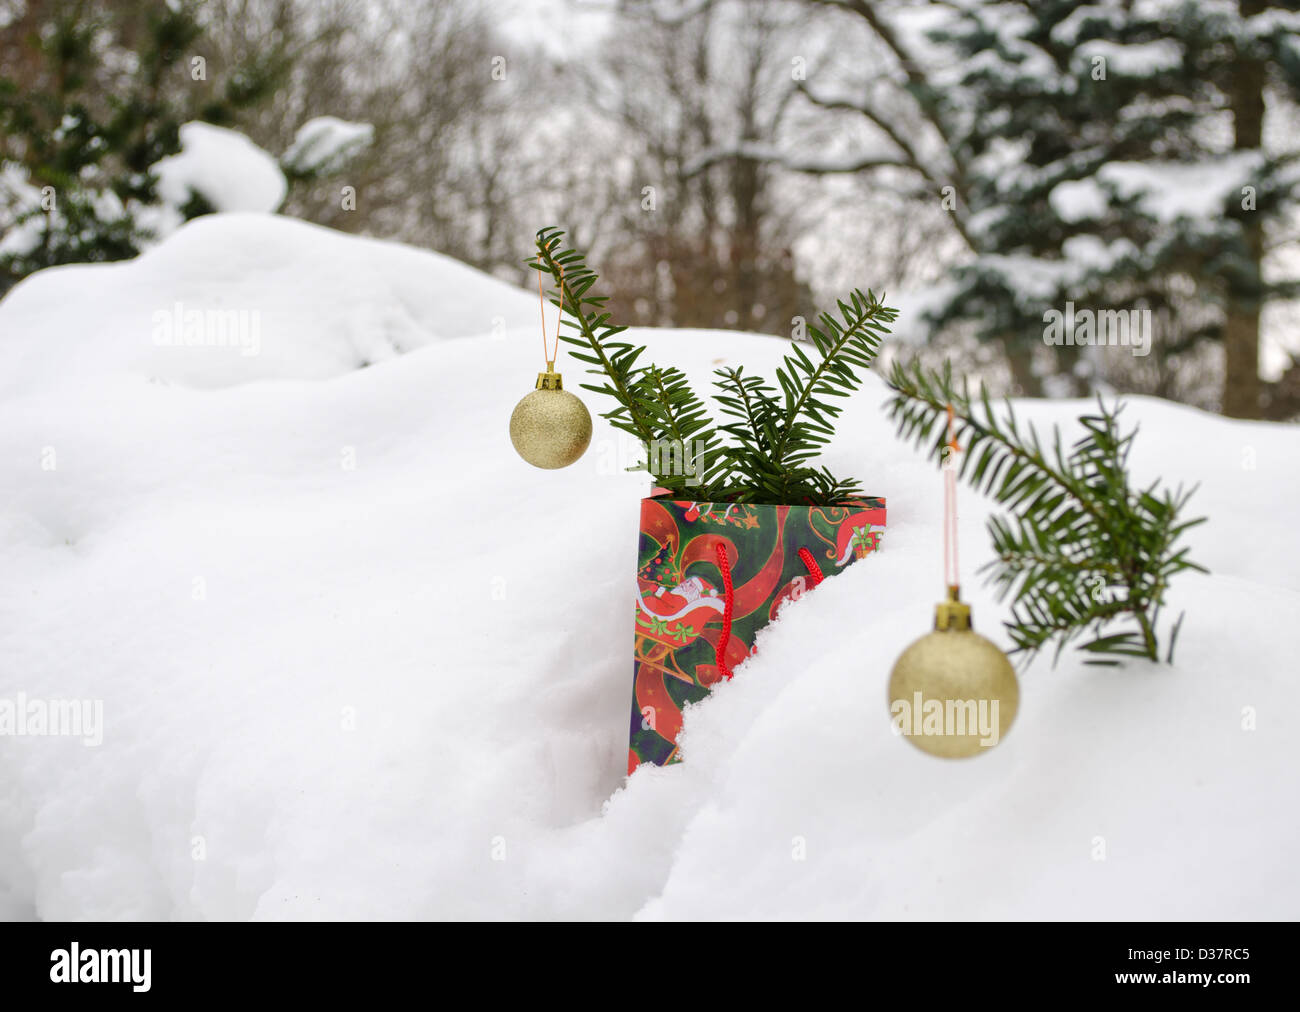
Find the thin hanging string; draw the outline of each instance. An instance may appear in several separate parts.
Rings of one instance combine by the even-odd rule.
[[[542,271],[538,271],[539,297],[541,312],[543,349],[548,371],[553,371],[555,362],[558,352],[558,343],[563,312],[563,265],[557,265],[559,270],[559,287],[560,313],[557,318],[557,322],[554,342],[548,353],[547,334],[545,316],[545,309],[546,303],[542,278]]]
[[[943,532],[944,554],[944,576],[946,585],[950,588],[958,588],[959,582],[957,522],[957,472],[955,456],[961,450],[955,440],[954,423],[954,411],[952,405],[947,405],[947,444],[948,454],[944,460],[944,511]]]

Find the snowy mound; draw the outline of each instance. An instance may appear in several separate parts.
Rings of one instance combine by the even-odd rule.
[[[686,716],[684,766],[641,770],[625,783],[639,477],[623,472],[631,452],[599,418],[589,454],[566,471],[537,472],[512,453],[506,420],[540,367],[535,299],[440,257],[269,217],[200,220],[132,264],[48,270],[0,302],[0,341],[9,352],[0,400],[0,458],[7,497],[0,538],[5,584],[0,700],[84,700],[99,706],[103,722],[87,738],[0,735],[0,915],[25,918],[600,917],[1288,917],[1298,908],[1300,885],[1289,869],[1300,820],[1291,718],[1300,703],[1289,633],[1300,599],[1295,568],[1298,429],[1222,420],[1160,401],[1134,399],[1127,412],[1144,426],[1133,459],[1137,478],[1202,481],[1192,555],[1214,571],[1178,579],[1171,606],[1187,610],[1176,667],[1087,668],[1071,657],[1025,671],[1017,725],[993,753],[960,763],[932,759],[892,735],[884,685],[895,657],[928,627],[941,585],[938,475],[892,437],[874,378],[851,403],[829,462],[890,501],[883,549],[789,606],[733,680]],[[262,310],[262,351],[149,344],[150,312],[178,302]],[[783,344],[740,334],[638,331],[652,358],[679,363],[702,385],[720,361],[770,373]],[[983,501],[962,490],[963,559],[978,628],[997,639],[1002,612],[971,575],[987,557]],[[1027,418],[1070,425],[1082,403],[1025,403]],[[572,389],[579,367],[561,358]]]
[[[537,326],[537,297],[438,254],[344,234],[285,217],[254,214],[218,214],[195,219],[135,260],[113,264],[73,265],[40,272],[13,289],[0,308],[0,336],[7,351],[0,392],[23,390],[74,377],[120,372],[196,387],[230,386],[262,379],[319,379],[345,373],[448,337],[502,334],[510,327]]]
[[[165,158],[152,167],[158,178],[158,193],[164,202],[178,208],[184,206],[194,194],[200,195],[215,211],[269,213],[278,210],[286,195],[288,183],[275,159],[239,132],[197,121],[183,124],[179,129],[181,151]]]

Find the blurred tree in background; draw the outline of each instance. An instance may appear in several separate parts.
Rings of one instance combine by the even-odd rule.
[[[947,127],[955,161],[963,166],[957,197],[976,259],[956,272],[961,283],[939,318],[977,318],[984,335],[1006,340],[1022,386],[1037,394],[1062,355],[1064,389],[1080,394],[1096,381],[1182,399],[1197,399],[1208,372],[1223,371],[1221,408],[1239,418],[1295,414],[1300,404],[1275,384],[1266,389],[1259,376],[1260,320],[1266,302],[1300,295],[1300,271],[1284,269],[1265,279],[1266,236],[1279,237],[1294,220],[1300,191],[1296,137],[1290,130],[1264,141],[1265,99],[1294,126],[1300,91],[1300,51],[1294,46],[1296,22],[1261,1],[1100,6],[1048,1],[1015,9],[989,2],[973,4],[931,34],[933,41],[956,48],[960,72],[932,86],[933,106]],[[1156,354],[1139,358],[1121,353],[1081,357],[1082,349],[1043,346],[1043,306],[1063,306],[1068,299],[1082,308],[1151,311]]]
[[[628,138],[622,152],[632,167],[622,199],[617,202],[621,241],[602,256],[603,271],[611,283],[611,307],[621,321],[648,325],[746,329],[788,335],[795,317],[812,318],[812,290],[798,278],[793,246],[806,224],[777,191],[777,168],[758,160],[733,158],[698,167],[699,158],[734,139],[755,144],[784,134],[795,90],[790,57],[808,24],[799,10],[748,0],[742,3],[706,6],[690,18],[673,18],[648,5],[634,5],[612,32],[585,84],[590,101]]]
[[[964,250],[950,262],[952,285],[928,306],[928,318],[940,332],[958,323],[1004,349],[1015,387],[1024,394],[1076,394],[1101,386],[1188,399],[1242,417],[1290,417],[1300,411],[1300,370],[1293,364],[1278,383],[1265,384],[1259,375],[1260,317],[1269,300],[1295,300],[1300,280],[1294,257],[1265,262],[1271,244],[1293,246],[1300,181],[1295,125],[1300,94],[1300,15],[1262,0],[1108,3],[971,1],[964,4],[807,0],[859,34],[855,45],[873,57],[846,71],[825,60],[800,93],[826,116],[868,128],[852,150],[805,164],[797,152],[773,151],[734,136],[727,154],[814,171],[865,174],[914,201],[922,193],[944,208]],[[1062,311],[1068,301],[1092,312],[1148,311],[1154,321],[1154,356],[1044,343],[1046,310]],[[1280,129],[1266,131],[1266,108]]]
[[[853,285],[884,287],[904,311],[898,332],[1012,393],[1060,395],[1107,389],[1153,393],[1248,417],[1300,415],[1300,368],[1278,357],[1280,321],[1300,304],[1299,170],[1300,12],[1261,0],[962,0],[549,0],[510,6],[478,0],[0,0],[0,206],[2,286],[45,264],[132,256],[149,237],[146,210],[157,197],[151,166],[177,150],[179,125],[194,118],[235,128],[282,162],[289,188],[280,212],[344,230],[424,245],[516,282],[536,228],[561,221],[611,282],[611,310],[625,323],[757,330],[786,335],[817,301]],[[1069,302],[1094,311],[1150,311],[1155,349],[1144,358],[1116,348],[1046,346],[1044,314]],[[335,117],[368,132],[371,143],[335,172],[298,171],[288,154],[318,117]],[[26,200],[25,221],[5,220],[6,188]],[[30,209],[50,186],[59,210]],[[1272,357],[1261,377],[1261,331]]]
[[[373,126],[373,143],[335,180],[295,180],[283,211],[345,231],[372,233],[432,248],[484,269],[517,265],[528,242],[517,235],[516,203],[525,194],[505,191],[505,180],[521,182],[510,159],[512,125],[520,118],[510,104],[527,85],[493,32],[486,7],[466,2],[413,3],[408,0],[324,0],[270,5],[262,0],[213,0],[207,41],[219,63],[233,62],[278,22],[284,26],[291,67],[270,99],[241,116],[240,127],[266,151],[286,151],[302,123],[322,113]],[[356,191],[355,203],[341,199],[344,184]]]
[[[239,110],[259,101],[273,90],[282,65],[273,40],[208,85],[205,94],[190,86],[198,70],[190,62],[202,33],[198,3],[161,3],[144,0],[26,0],[6,5],[0,23],[0,211],[9,218],[0,248],[0,293],[34,269],[65,263],[113,260],[135,255],[151,234],[143,212],[159,203],[151,166],[180,149],[179,126],[198,117],[216,123],[229,122]]]

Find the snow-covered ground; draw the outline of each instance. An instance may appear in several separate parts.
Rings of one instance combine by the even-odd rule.
[[[541,366],[536,297],[434,255],[267,216],[227,215],[197,220],[133,263],[50,269],[0,302],[0,464],[6,493],[0,528],[0,698],[102,702],[102,744],[66,737],[0,736],[0,914],[11,918],[852,917],[1294,918],[1300,906],[1295,672],[1300,428],[1227,421],[1158,400],[1133,399],[1127,411],[1143,424],[1133,461],[1138,477],[1203,483],[1193,505],[1211,520],[1191,533],[1196,557],[1214,573],[1180,577],[1171,604],[1187,610],[1176,666],[1088,669],[1068,654],[1054,670],[1044,658],[1023,674],[1021,710],[1009,737],[989,754],[964,763],[932,759],[892,735],[884,688],[894,658],[928,627],[941,586],[939,476],[893,436],[874,377],[849,407],[829,462],[889,499],[884,548],[789,607],[760,640],[760,654],[686,719],[684,765],[625,776],[638,506],[645,478],[621,471],[630,451],[599,419],[588,456],[562,472],[534,471],[512,452],[506,421]],[[784,342],[740,334],[642,330],[631,335],[704,382],[720,362],[771,372]],[[978,628],[998,639],[1001,611],[971,575],[988,554],[984,502],[962,490],[963,561]],[[1080,402],[1024,403],[1027,418],[1071,425]],[[561,360],[572,389],[577,363]]]

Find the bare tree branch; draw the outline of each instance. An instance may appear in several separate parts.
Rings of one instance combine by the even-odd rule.
[[[898,35],[868,0],[808,0],[814,3],[851,12],[861,18],[895,57],[906,77],[912,93],[925,119],[942,140],[952,162],[952,178],[962,203],[966,205],[967,185],[960,163],[956,155],[956,147],[951,132],[935,99],[924,69],[907,51]]]
[[[904,132],[866,103],[857,103],[844,98],[832,98],[818,95],[808,88],[805,82],[800,82],[797,87],[800,93],[820,108],[833,111],[851,111],[863,116],[884,133],[903,155],[902,165],[915,171],[936,188],[941,190],[944,186],[951,185],[959,198],[958,205],[953,212],[953,224],[968,247],[974,250],[975,246],[966,224],[967,206],[959,181],[938,176],[917,151]],[[867,161],[861,168],[878,167]]]
[[[697,175],[717,164],[731,160],[750,161],[771,164],[793,171],[808,174],[847,174],[885,166],[912,169],[912,164],[903,157],[887,155],[873,155],[837,160],[799,159],[789,152],[756,142],[741,142],[732,146],[706,151],[686,162],[682,168],[682,175],[687,178]]]
[[[663,9],[663,5],[652,0],[618,0],[618,8],[620,12],[635,16],[649,18],[661,26],[674,27],[682,25],[709,10],[714,4],[715,0],[696,0],[690,3],[685,3],[679,10],[667,11]]]

